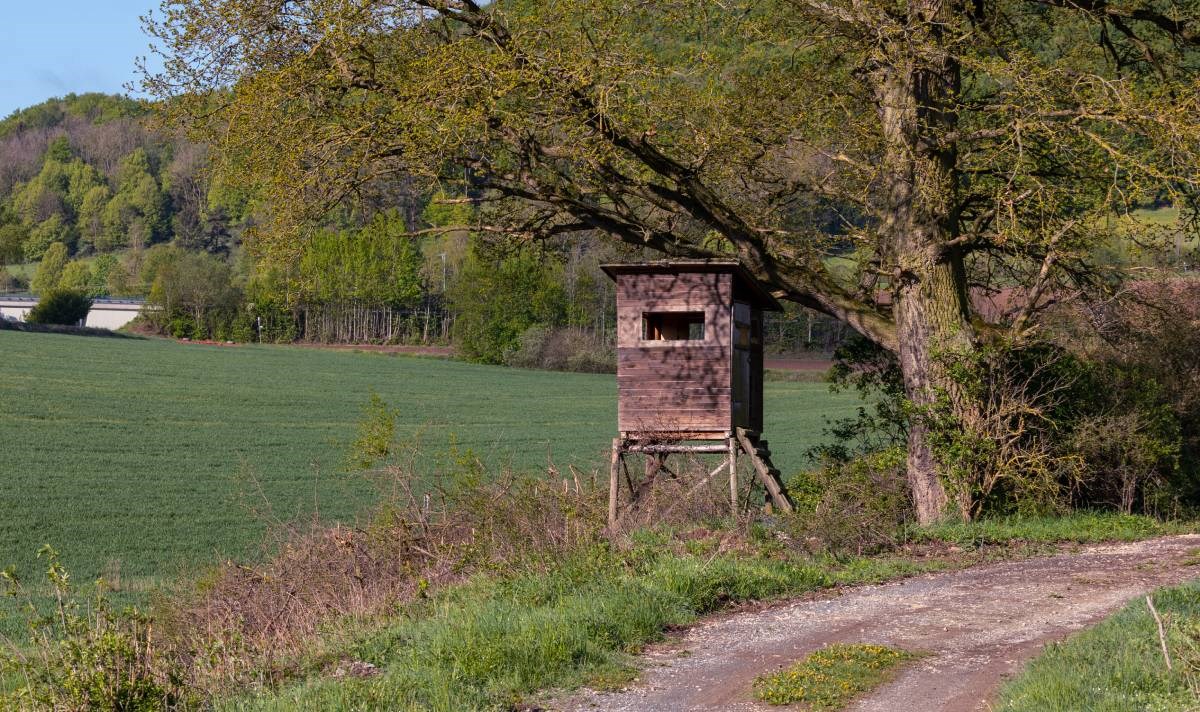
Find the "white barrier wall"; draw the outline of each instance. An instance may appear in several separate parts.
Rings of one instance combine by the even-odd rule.
[[[0,297],[0,318],[15,319],[19,321],[24,321],[24,318],[36,303],[36,299],[32,298],[8,298]]]
[[[96,299],[85,321],[85,326],[113,330],[118,329],[132,321],[142,309],[144,302],[132,300],[110,300]],[[32,297],[0,297],[0,317],[23,321],[28,313],[37,304],[37,299]]]
[[[85,326],[115,330],[131,322],[139,313],[143,305],[139,302],[113,302],[95,301],[86,319]]]

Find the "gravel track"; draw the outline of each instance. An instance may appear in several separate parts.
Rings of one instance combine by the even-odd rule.
[[[985,710],[1000,684],[1047,643],[1094,624],[1134,597],[1158,587],[1200,577],[1195,557],[1200,535],[1183,535],[1129,543],[1088,546],[1071,553],[980,566],[953,572],[925,575],[883,585],[848,588],[831,597],[782,604],[758,611],[733,613],[707,620],[648,652],[643,659],[647,668],[638,684],[617,693],[602,693],[586,690],[548,705],[557,710],[667,711],[694,710],[779,710],[752,700],[751,685],[755,676],[791,663],[832,642],[879,643],[928,654],[850,708],[860,712],[930,711],[961,712]]]

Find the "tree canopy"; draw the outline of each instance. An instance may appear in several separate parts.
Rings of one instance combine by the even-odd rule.
[[[916,413],[947,402],[954,421],[966,428],[983,404],[955,382],[946,357],[971,356],[984,343],[1028,337],[1047,298],[1089,288],[1106,276],[1088,258],[1103,234],[1104,217],[1167,199],[1194,218],[1200,145],[1197,74],[1200,19],[1196,2],[1021,0],[783,0],[659,3],[600,0],[480,5],[470,0],[297,1],[276,10],[230,0],[170,0],[147,26],[165,55],[165,71],[145,75],[146,88],[165,100],[169,114],[211,142],[226,176],[272,195],[274,224],[262,234],[264,248],[294,253],[307,229],[330,206],[370,191],[376,180],[402,174],[434,183],[466,183],[481,207],[474,231],[535,239],[593,230],[664,255],[696,257],[735,256],[779,296],[834,316],[897,355]],[[945,455],[933,451],[925,423],[918,418],[910,429],[908,471],[921,518],[930,522],[946,507]],[[984,321],[971,294],[1019,287],[1016,308],[999,324]]]

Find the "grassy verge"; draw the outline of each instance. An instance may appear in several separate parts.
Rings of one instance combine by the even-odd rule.
[[[1164,621],[1173,662],[1173,670],[1166,668],[1156,624],[1143,597],[1132,601],[1121,611],[1095,627],[1058,644],[1053,644],[1029,664],[1023,673],[1001,690],[995,710],[1010,712],[1073,712],[1080,709],[1095,712],[1123,712],[1127,710],[1152,710],[1159,712],[1196,710],[1200,687],[1200,583],[1194,582],[1183,586],[1161,589],[1153,594],[1154,603]]]
[[[840,710],[855,698],[892,679],[901,664],[915,657],[912,653],[879,645],[863,644],[833,644],[811,654],[801,661],[785,669],[758,677],[753,685],[756,697],[773,705],[805,704],[811,710]]]
[[[661,543],[646,542],[625,553],[598,549],[568,561],[554,571],[475,581],[417,605],[342,645],[325,641],[322,654],[307,661],[308,673],[300,683],[223,702],[219,710],[349,709],[393,708],[443,710],[490,709],[516,706],[541,690],[586,684],[603,687],[628,681],[635,670],[630,655],[663,636],[664,630],[692,623],[701,616],[731,605],[804,593],[841,584],[872,582],[950,566],[944,559],[915,562],[881,558],[814,561],[785,560],[758,555],[723,554],[702,550],[719,545],[714,541],[689,553],[672,553]],[[365,679],[347,679],[328,675],[351,659],[374,664],[380,673]]]
[[[915,531],[910,534],[914,542],[941,542],[967,547],[1010,544],[1017,542],[1048,543],[1092,543],[1141,540],[1152,537],[1196,531],[1193,522],[1164,522],[1149,517],[1101,512],[1078,512],[1067,516],[1053,517],[997,517],[969,523],[949,523]]]
[[[728,540],[718,535],[681,544],[665,536],[643,535],[632,548],[622,551],[598,546],[551,567],[510,576],[485,576],[408,606],[397,613],[350,633],[331,631],[312,645],[312,655],[293,663],[291,683],[222,701],[219,710],[370,709],[386,704],[399,709],[465,710],[516,707],[546,689],[590,685],[602,687],[627,681],[634,672],[631,656],[672,629],[731,605],[798,595],[835,586],[871,583],[1028,553],[1023,541],[1058,542],[1094,541],[1144,538],[1176,529],[1141,517],[1083,514],[1053,522],[1041,519],[988,521],[946,529],[953,539],[940,540],[931,532],[927,550],[866,557],[806,557],[779,549],[765,539],[750,548],[727,550]],[[948,541],[1002,541],[1012,544],[946,554]],[[372,664],[374,674],[360,679],[336,674],[355,660]]]

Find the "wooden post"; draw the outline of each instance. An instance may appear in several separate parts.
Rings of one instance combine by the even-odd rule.
[[[609,499],[608,514],[608,523],[610,530],[615,527],[617,516],[618,493],[619,487],[619,473],[622,454],[622,442],[621,438],[614,438],[613,441],[610,465]]]
[[[737,464],[737,453],[738,447],[737,440],[731,437],[728,441],[729,457],[729,483],[731,510],[732,517],[736,520],[738,513],[738,481],[736,468]]]

